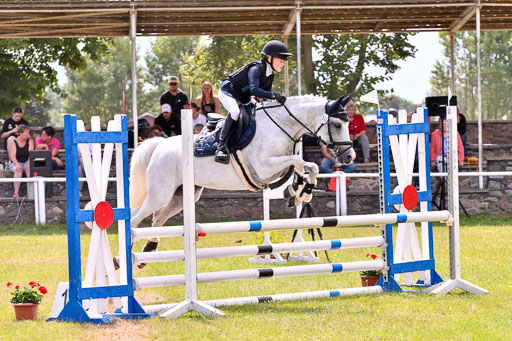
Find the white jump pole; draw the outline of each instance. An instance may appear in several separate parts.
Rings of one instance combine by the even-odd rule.
[[[197,236],[195,220],[195,190],[193,152],[193,140],[192,109],[186,109],[181,111],[182,141],[182,160],[183,182],[183,206],[184,228],[184,242],[185,268],[184,283],[186,286],[186,300],[160,315],[163,319],[176,318],[191,310],[196,311],[208,317],[217,318],[225,315],[223,312],[197,300],[197,285],[196,240]]]
[[[449,208],[453,216],[453,224],[449,226],[450,273],[450,279],[430,288],[430,293],[439,293],[444,294],[456,289],[461,289],[473,294],[487,294],[490,292],[461,278],[460,250],[459,227],[459,190],[458,167],[458,144],[457,121],[457,106],[449,106],[447,109],[447,123],[448,157],[448,186]]]
[[[197,259],[204,259],[230,257],[252,256],[259,255],[267,255],[275,253],[286,253],[302,251],[317,251],[371,247],[382,247],[385,243],[383,236],[376,236],[374,237],[365,237],[345,239],[315,241],[283,243],[268,245],[254,245],[227,247],[203,248],[197,250]],[[170,251],[142,252],[132,253],[132,259],[135,264],[156,262],[175,261],[184,260],[184,250],[172,250]]]
[[[385,266],[384,260],[375,260],[371,261],[360,261],[343,263],[323,264],[293,266],[269,268],[236,270],[201,273],[197,273],[197,283],[211,283],[227,281],[244,280],[268,278],[281,277],[326,274],[345,272],[354,272],[366,270],[383,270]],[[134,278],[134,286],[137,290],[142,288],[185,285],[188,276],[187,275],[173,275],[146,277]]]
[[[449,211],[434,211],[430,212],[412,212],[404,214],[382,214],[360,215],[329,217],[317,217],[297,219],[280,219],[265,221],[221,222],[223,223],[209,223],[197,224],[199,234],[214,234],[252,232],[295,229],[308,228],[354,226],[370,225],[393,224],[401,222],[412,222],[435,221],[446,222],[451,219],[451,215]],[[183,236],[183,226],[165,226],[161,227],[153,227],[132,229],[132,238],[137,239],[159,236],[160,237],[170,237]]]
[[[306,292],[258,296],[245,297],[222,299],[204,301],[205,303],[215,307],[238,305],[264,303],[277,301],[302,300],[306,299],[327,298],[342,296],[381,293],[383,290],[381,286],[368,286],[370,287],[352,288],[327,290]],[[152,305],[143,307],[146,312],[151,313],[157,313],[174,307],[177,304],[162,304],[158,305]]]

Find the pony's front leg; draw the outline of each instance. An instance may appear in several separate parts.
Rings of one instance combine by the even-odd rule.
[[[305,172],[308,173],[305,184],[303,188],[297,197],[298,202],[310,202],[312,198],[312,189],[316,186],[317,182],[317,175],[319,174],[319,170],[318,166],[314,163],[310,162],[305,162],[304,165]]]

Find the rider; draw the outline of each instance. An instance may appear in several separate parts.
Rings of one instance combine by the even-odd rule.
[[[272,85],[274,78],[274,71],[280,72],[284,66],[284,62],[292,55],[285,44],[276,40],[271,40],[263,47],[261,60],[251,62],[229,75],[220,85],[219,99],[228,112],[227,116],[220,134],[219,141],[214,161],[225,164],[229,164],[229,152],[227,146],[227,140],[234,125],[234,122],[238,120],[240,112],[238,102],[247,105],[251,102],[251,96],[253,95],[257,98],[274,99],[283,105],[286,100],[285,96],[271,91]]]

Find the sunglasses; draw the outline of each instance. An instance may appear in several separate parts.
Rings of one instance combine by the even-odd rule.
[[[169,85],[172,86],[176,86],[179,84],[176,82],[170,82]]]

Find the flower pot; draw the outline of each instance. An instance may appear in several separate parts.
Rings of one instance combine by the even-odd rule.
[[[16,320],[21,320],[36,319],[38,314],[38,308],[39,304],[33,303],[22,303],[20,304],[12,304],[14,308],[15,312]]]
[[[374,276],[360,275],[361,281],[362,281],[362,285],[363,287],[370,286],[375,286],[381,276]]]

